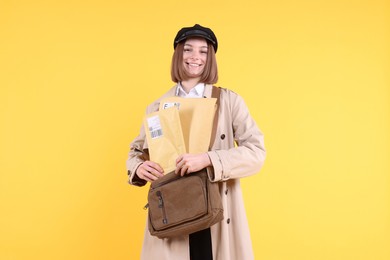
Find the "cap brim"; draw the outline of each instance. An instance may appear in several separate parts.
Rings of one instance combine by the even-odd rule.
[[[185,40],[192,37],[200,37],[205,39],[209,41],[214,45],[216,44],[214,40],[206,33],[202,31],[198,30],[194,31],[192,31],[184,33],[184,34],[175,41],[176,44]]]

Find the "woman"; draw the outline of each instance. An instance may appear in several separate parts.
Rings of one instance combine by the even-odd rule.
[[[165,260],[206,260],[210,259],[219,260],[248,260],[254,258],[240,185],[240,178],[255,174],[259,171],[265,159],[265,151],[262,134],[250,115],[247,107],[241,97],[230,90],[222,89],[220,99],[219,118],[215,141],[211,151],[200,154],[182,154],[176,161],[176,173],[182,175],[197,171],[207,167],[210,181],[219,183],[224,211],[224,220],[208,229],[186,236],[169,239],[161,239],[151,236],[146,228],[141,259],[150,260],[154,259]],[[162,98],[171,96],[190,97],[211,97],[212,84],[216,83],[218,79],[217,65],[215,56],[218,46],[217,38],[211,29],[196,24],[192,27],[185,27],[180,30],[174,40],[174,52],[172,61],[171,74],[172,80],[177,83],[165,95],[147,107],[147,113],[157,111]],[[132,143],[127,164],[130,185],[144,186],[147,182],[151,182],[164,175],[163,169],[156,163],[149,160],[146,139],[144,131],[142,127],[140,134]]]

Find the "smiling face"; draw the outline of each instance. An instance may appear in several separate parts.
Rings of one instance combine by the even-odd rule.
[[[187,77],[194,79],[196,78],[200,78],[204,70],[207,61],[208,45],[206,40],[202,38],[191,38],[186,40],[184,44],[183,55],[183,63],[184,71]]]
[[[218,80],[218,71],[216,57],[214,49],[212,45],[202,38],[191,38],[186,41],[179,42],[174,50],[172,58],[171,69],[171,77],[172,81],[176,83],[188,80],[193,80],[204,83],[209,84],[215,84]],[[199,43],[198,41],[199,39],[202,43],[200,51],[194,46],[195,42],[193,40]],[[198,53],[191,60],[191,52],[198,51]],[[186,51],[183,50],[186,46]]]

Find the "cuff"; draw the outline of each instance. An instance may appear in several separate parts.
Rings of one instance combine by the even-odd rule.
[[[136,171],[138,168],[143,162],[139,162],[134,168],[134,171],[132,172],[129,170],[128,169],[129,184],[137,186],[142,186],[146,185],[147,181],[140,178],[138,176],[136,173]]]
[[[222,162],[220,157],[217,151],[209,151],[207,153],[210,158],[212,165],[212,167],[207,167],[207,172],[209,176],[210,181],[212,182],[216,182],[226,180],[228,179],[228,176],[226,176],[224,170]]]

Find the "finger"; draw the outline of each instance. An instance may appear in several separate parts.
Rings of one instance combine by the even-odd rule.
[[[181,168],[180,175],[183,176],[186,174],[188,168],[189,167],[185,165]]]
[[[141,178],[149,182],[152,182],[153,180],[144,175],[143,174],[143,178]]]
[[[165,172],[164,171],[163,169],[159,164],[152,161],[147,161],[149,162],[148,165],[153,168],[160,172],[161,173]]]
[[[146,179],[151,182],[158,179],[158,176],[157,176],[151,172],[145,169],[143,169],[143,174]]]
[[[181,174],[180,172],[183,167],[184,167],[185,163],[184,159],[183,161],[182,159],[176,166],[175,172],[176,174],[180,173]]]
[[[157,177],[161,177],[165,175],[164,174],[157,170],[153,168],[151,168],[149,172],[153,174],[153,175]]]
[[[164,176],[163,174],[155,170],[150,170],[148,171],[147,171],[145,175],[146,175],[150,178],[154,180],[156,180],[160,177]]]
[[[181,166],[181,156],[176,159],[176,163],[175,174],[178,174],[180,170]]]
[[[145,177],[149,180],[147,181],[151,182],[158,179],[159,178],[154,175],[148,172],[146,172]]]
[[[176,160],[176,164],[178,164],[182,161],[183,157],[183,155],[180,155]]]
[[[149,178],[146,174],[147,174],[147,172],[143,170],[144,171],[140,171],[139,176],[140,178],[149,182],[153,181],[153,180]]]
[[[145,165],[145,168],[144,168],[147,173],[157,177],[162,177],[163,175],[163,174],[154,168],[148,165]]]

